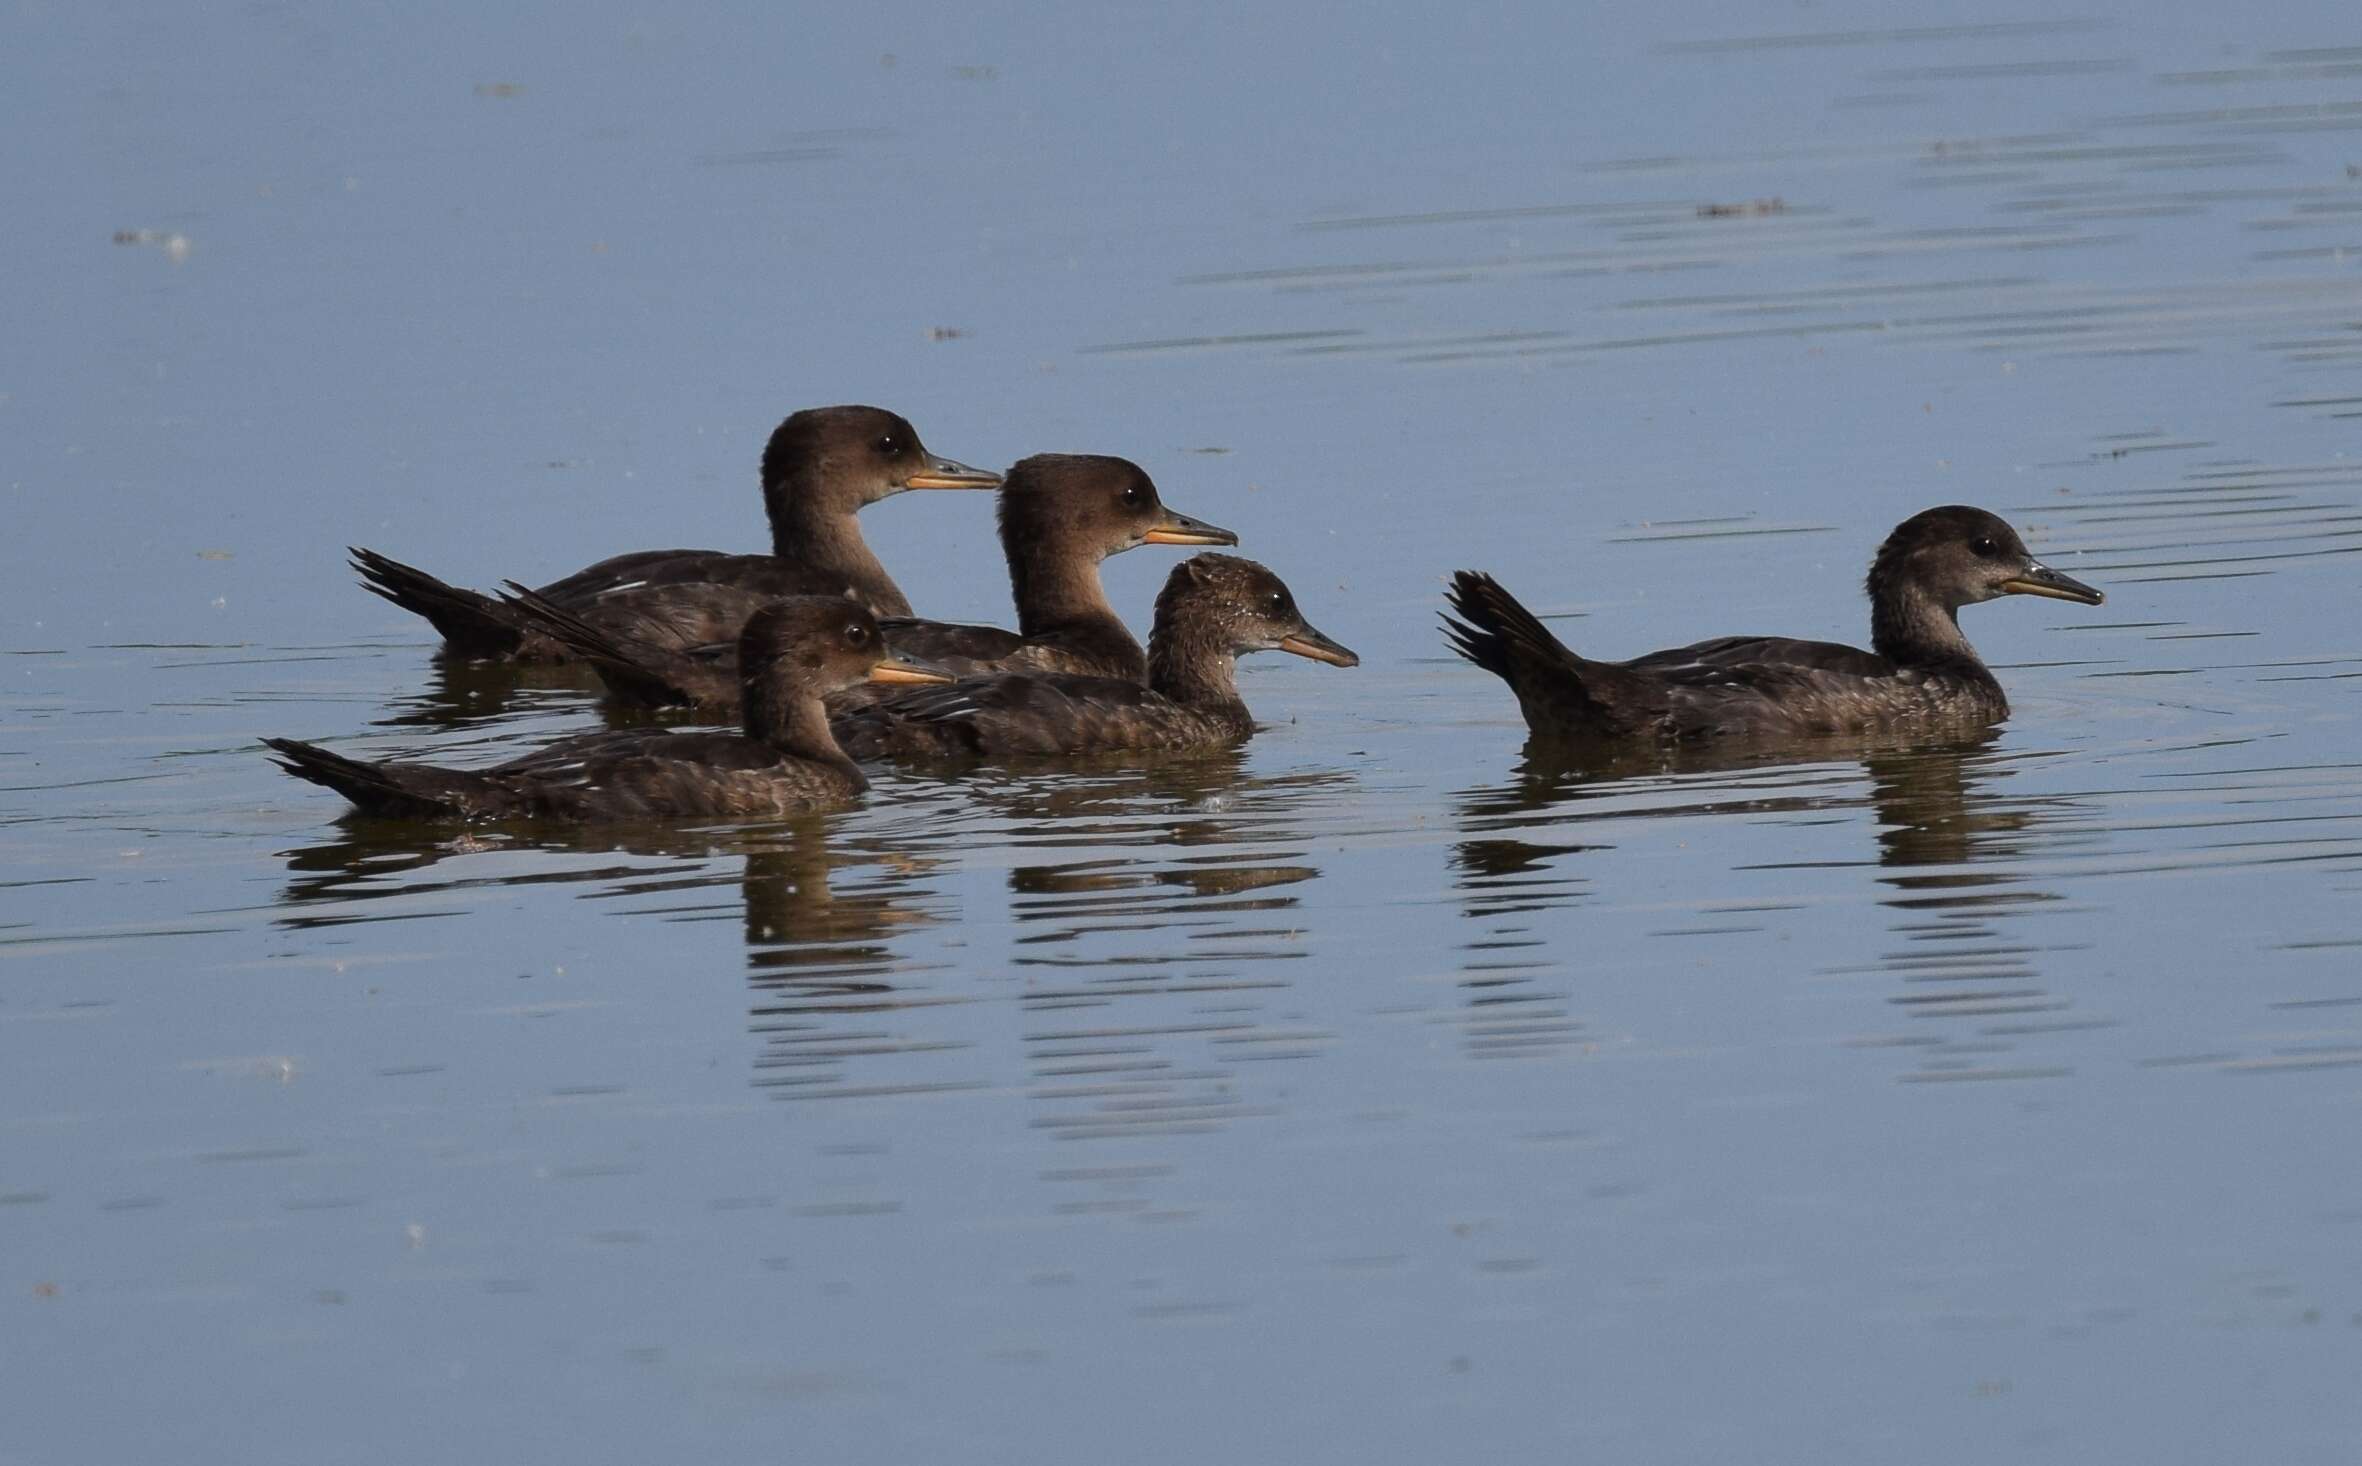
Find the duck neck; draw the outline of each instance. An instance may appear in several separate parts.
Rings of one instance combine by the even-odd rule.
[[[804,563],[843,583],[879,616],[909,616],[911,606],[867,545],[853,510],[830,506],[793,479],[772,487],[767,494],[774,557]]]
[[[1166,698],[1181,705],[1208,710],[1233,709],[1243,717],[1245,708],[1236,686],[1236,652],[1212,638],[1191,634],[1190,629],[1159,626],[1152,633],[1148,655],[1148,686]]]
[[[1909,584],[1883,587],[1873,598],[1872,633],[1873,650],[1898,666],[1948,674],[1983,683],[1996,681],[1957,625],[1956,611]]]
[[[1142,649],[1107,600],[1100,574],[1100,561],[1010,547],[1008,561],[1020,635],[1031,641],[1053,636],[1074,649],[1088,651],[1137,669],[1142,663]]]
[[[782,678],[757,676],[743,681],[743,735],[780,753],[839,771],[856,791],[867,788],[867,779],[835,740],[822,699],[808,690],[784,684]]]

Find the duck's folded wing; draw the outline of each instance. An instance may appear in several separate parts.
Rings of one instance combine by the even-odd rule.
[[[917,755],[930,753],[1045,754],[1154,747],[1180,712],[1169,701],[1141,685],[1118,679],[1076,676],[1003,674],[911,691],[886,700],[835,724],[841,742],[858,757],[890,752]]]
[[[765,602],[717,587],[705,598],[689,598],[678,593],[696,588],[651,588],[622,600],[644,602],[607,607],[595,602],[583,613],[571,610],[510,581],[506,601],[544,636],[552,639],[595,670],[618,702],[642,707],[734,706],[738,693],[736,641],[711,641],[684,647],[678,644],[715,621],[744,620]]]
[[[652,550],[612,557],[538,589],[540,594],[563,605],[580,608],[593,601],[642,588],[696,584],[724,586],[773,598],[786,595],[842,593],[846,588],[841,576],[830,575],[802,562],[770,556],[695,550]]]
[[[995,669],[1026,646],[1025,639],[1016,632],[997,627],[902,617],[881,619],[880,626],[888,645],[897,651],[959,673]]]
[[[1721,654],[1663,666],[1655,670],[1672,712],[1672,726],[1689,736],[1785,737],[1860,731],[1894,719],[1899,689],[1914,676],[1871,654],[1833,644],[1788,642],[1762,647],[1752,654],[1734,645]]]
[[[753,740],[726,733],[666,733],[660,730],[628,730],[608,736],[587,735],[576,746],[582,756],[569,761],[535,761],[537,768],[502,771],[541,810],[580,817],[610,819],[759,815],[786,812],[835,801],[852,791],[841,773],[789,758]]]
[[[1767,636],[1729,636],[1653,653],[1622,663],[1622,667],[1681,684],[1710,685],[1727,682],[1734,676],[1756,676],[1778,679],[1803,670],[1864,678],[1892,677],[1897,671],[1892,663],[1874,653],[1842,644]]]

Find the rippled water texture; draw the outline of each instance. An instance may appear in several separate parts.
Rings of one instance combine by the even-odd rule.
[[[21,7],[0,23],[11,309],[0,386],[8,518],[0,654],[0,1461],[2353,1461],[2362,1445],[2362,620],[2362,20],[2322,4],[2069,14],[1815,6],[1274,14],[691,6],[662,12]],[[941,453],[995,465],[1041,449],[1133,456],[1179,508],[1234,527],[1363,666],[1251,660],[1252,744],[1214,757],[881,778],[864,807],[784,825],[531,833],[359,825],[258,755],[260,735],[324,738],[349,751],[484,763],[600,716],[578,680],[437,666],[425,628],[356,588],[342,548],[364,544],[479,586],[649,545],[760,546],[755,458],[788,409],[850,399],[903,410]],[[1965,613],[2018,711],[1980,741],[1575,771],[1531,761],[1507,690],[1446,653],[1436,623],[1448,571],[1483,567],[1603,656],[1744,631],[1862,640],[1861,569],[1889,525],[1943,501],[1995,508],[2106,606],[2012,599]],[[869,511],[871,538],[925,613],[999,621],[1008,608],[987,496],[913,494]],[[1111,561],[1110,592],[1141,628],[1172,551]]]

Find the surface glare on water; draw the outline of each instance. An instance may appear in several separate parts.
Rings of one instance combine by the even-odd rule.
[[[0,1462],[357,1458],[983,1460],[2353,1460],[2362,1346],[2362,737],[2362,458],[2362,27],[2338,5],[2068,15],[1955,8],[1165,16],[1076,7],[801,14],[721,4],[651,15],[26,10],[2,24],[13,310],[0,389],[10,533],[0,618]],[[360,825],[258,756],[263,734],[474,764],[596,721],[578,679],[436,665],[423,627],[354,587],[348,543],[484,587],[647,545],[760,546],[755,459],[778,416],[828,401],[879,401],[966,462],[1083,450],[1138,459],[1176,506],[1234,528],[1362,667],[1251,658],[1242,685],[1267,729],[1237,752],[1048,769],[883,773],[862,807],[772,826],[546,831]],[[1988,737],[1573,771],[1527,755],[1513,699],[1441,645],[1442,578],[1488,568],[1583,650],[1616,657],[1732,631],[1864,640],[1861,568],[1889,525],[1945,501],[1992,507],[2106,606],[2014,599],[1966,612],[2017,711]],[[986,495],[910,494],[863,521],[922,613],[1001,622],[1007,595]],[[1111,560],[1109,591],[1142,631],[1169,551]]]

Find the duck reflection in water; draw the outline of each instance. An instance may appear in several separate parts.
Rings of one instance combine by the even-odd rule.
[[[1876,973],[1901,983],[1882,1017],[1907,1019],[1902,1031],[1854,1041],[1860,1046],[1912,1048],[1925,1062],[1910,1080],[2011,1078],[2064,1073],[2057,1065],[1996,1065],[1991,1058],[2034,1032],[2093,1027],[2091,1019],[2056,1017],[2071,1005],[2044,985],[2045,955],[2071,947],[2011,932],[2013,921],[2061,902],[2031,871],[2035,862],[2091,838],[2079,828],[2082,802],[2062,796],[2013,796],[2001,792],[2022,767],[2044,755],[2004,748],[2000,730],[1988,728],[1936,744],[1855,739],[1784,751],[1647,750],[1569,763],[1563,744],[1537,740],[1511,781],[1460,795],[1462,838],[1452,853],[1466,915],[1483,923],[1482,934],[1463,944],[1468,985],[1495,1006],[1516,986],[1556,972],[1561,964],[1530,922],[1535,911],[1582,902],[1591,890],[1580,855],[1613,848],[1614,840],[1572,837],[1640,819],[1730,816],[1874,817],[1875,858],[1837,864],[1878,866],[1893,938],[1869,965],[1824,968],[1824,976]],[[1751,867],[1809,881],[1832,864],[1824,859]]]
[[[371,721],[371,727],[447,732],[478,727],[502,718],[527,716],[542,711],[572,715],[580,710],[583,693],[599,686],[587,668],[571,665],[502,663],[436,658],[428,664],[423,688],[390,701],[386,714]],[[636,723],[651,721],[643,716]]]
[[[2019,1046],[2040,1036],[2111,1026],[2111,1020],[2070,1014],[2074,1000],[2053,990],[2045,976],[2052,956],[2088,946],[2025,928],[2027,917],[2065,911],[2064,897],[2041,882],[2034,864],[2094,838],[2080,828],[2084,802],[2064,796],[2009,796],[1996,787],[2015,776],[2028,755],[2006,753],[1990,738],[1936,748],[1885,752],[1865,759],[1879,821],[1879,857],[1893,939],[1873,969],[1902,985],[1888,1000],[1901,1027],[1856,1042],[1862,1047],[1910,1049],[1921,1063],[1900,1077],[1909,1083],[2060,1078],[2073,1071],[2056,1057],[2020,1058]]]
[[[1309,860],[1313,823],[1322,813],[1347,807],[1356,780],[1349,771],[1326,769],[1259,777],[1246,774],[1246,751],[1232,746],[1194,754],[1134,756],[1126,767],[1105,763],[1094,773],[1012,779],[975,789],[980,801],[998,810],[1015,837],[1029,846],[1048,839],[1078,852],[1074,859],[1015,866],[1009,876],[1016,920],[1054,925],[1018,938],[1022,944],[1064,944],[1095,933],[1145,932],[1165,938],[1135,961],[1180,962],[1211,954],[1234,960],[1243,954],[1227,945],[1217,954],[1173,951],[1168,941],[1174,927],[1205,935],[1237,913],[1293,907],[1295,895],[1254,895],[1307,882],[1320,873]],[[1306,955],[1299,944],[1264,954],[1283,958]],[[1058,960],[1027,956],[1019,962]]]

